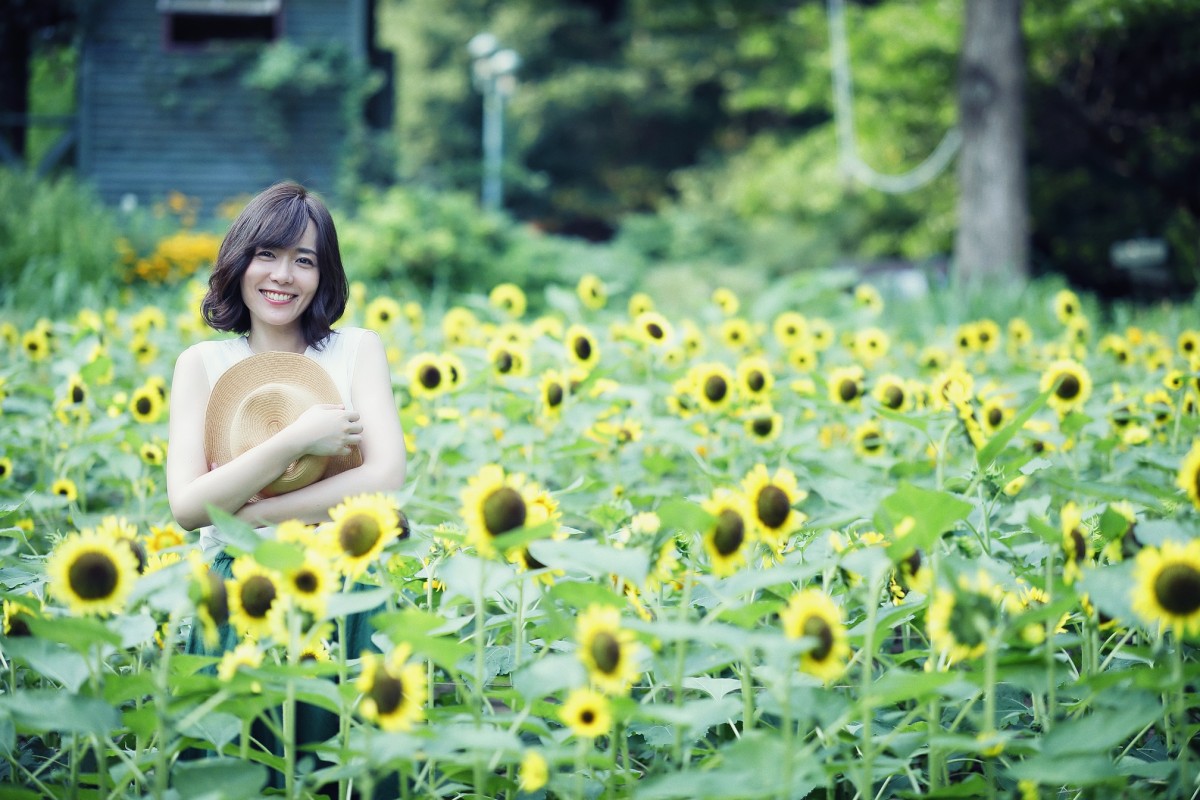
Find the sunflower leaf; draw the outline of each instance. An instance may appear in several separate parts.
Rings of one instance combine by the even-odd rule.
[[[120,716],[116,709],[100,699],[79,696],[54,689],[41,690],[27,689],[22,693],[0,697],[0,710],[7,711],[19,725],[38,731],[106,735],[120,724]]]
[[[656,511],[663,529],[677,529],[688,532],[697,532],[705,530],[713,524],[714,517],[697,504],[677,498],[672,498],[660,505]]]
[[[1053,387],[1037,395],[1031,403],[1021,410],[1003,427],[990,438],[983,448],[979,449],[977,453],[977,463],[981,469],[989,466],[1017,433],[1022,429],[1026,422],[1044,406],[1054,391]]]
[[[971,504],[951,493],[921,488],[904,482],[898,490],[884,499],[876,515],[876,524],[883,530],[894,530],[907,519],[912,518],[912,528],[905,534],[897,537],[888,547],[888,554],[893,558],[903,557],[916,548],[927,549],[936,538],[953,528],[956,523],[966,518],[973,508]]]

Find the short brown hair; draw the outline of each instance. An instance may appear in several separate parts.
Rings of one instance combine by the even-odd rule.
[[[208,325],[216,330],[248,333],[250,326],[250,315],[241,293],[241,279],[258,249],[290,247],[299,241],[311,220],[316,229],[319,281],[315,297],[300,319],[307,345],[319,348],[345,310],[348,297],[348,284],[341,258],[335,226],[330,213],[321,199],[299,184],[290,181],[275,184],[252,199],[234,221],[222,242],[201,308],[202,314]]]

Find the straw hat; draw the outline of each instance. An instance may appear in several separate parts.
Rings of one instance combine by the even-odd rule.
[[[313,404],[342,404],[340,392],[327,372],[313,360],[303,355],[287,352],[266,352],[242,360],[227,370],[213,386],[207,408],[205,424],[205,450],[207,463],[223,465],[269,438],[295,420]],[[355,447],[350,455],[333,457],[305,455],[290,464],[281,476],[262,490],[258,496],[268,497],[292,491],[361,464],[361,453]]]

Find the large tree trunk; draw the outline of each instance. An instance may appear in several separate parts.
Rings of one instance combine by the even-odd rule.
[[[1029,232],[1024,130],[1024,82],[1025,66],[1021,19],[1021,0],[966,0],[964,41],[959,77],[959,113],[963,139],[958,168],[960,194],[954,262],[959,283],[970,287],[1001,280],[1028,278]]]

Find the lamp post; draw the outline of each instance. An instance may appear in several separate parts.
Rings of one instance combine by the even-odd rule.
[[[480,201],[485,209],[498,210],[502,203],[503,112],[505,99],[513,93],[516,83],[515,73],[520,64],[520,57],[514,50],[500,47],[498,39],[492,33],[482,32],[473,37],[468,44],[468,51],[472,58],[472,77],[474,86],[483,96],[483,128],[482,132],[483,172]]]

